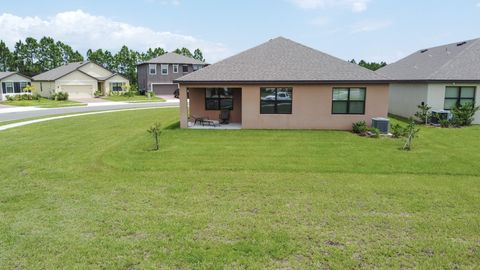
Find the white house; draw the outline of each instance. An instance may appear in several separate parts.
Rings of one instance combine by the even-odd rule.
[[[473,103],[478,104],[479,100],[477,92],[480,87],[480,38],[421,50],[414,53],[396,62],[378,70],[379,73],[392,79],[389,96],[389,113],[405,117],[412,117],[418,110],[417,106],[422,103],[427,103],[434,110],[449,110],[457,104]],[[480,111],[475,116],[474,124],[480,124]]]
[[[8,96],[13,96],[21,94],[24,94],[23,90],[27,85],[31,84],[31,79],[28,77],[21,74],[17,72],[0,72],[0,100],[6,100]]]

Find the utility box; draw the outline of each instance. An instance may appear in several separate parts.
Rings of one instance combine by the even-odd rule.
[[[432,110],[432,113],[430,119],[430,123],[436,125],[440,124],[440,121],[443,120],[451,120],[452,118],[451,112],[446,110]]]
[[[388,134],[389,130],[389,120],[388,118],[376,117],[377,118],[372,118],[372,128],[376,128],[379,129],[381,134]]]

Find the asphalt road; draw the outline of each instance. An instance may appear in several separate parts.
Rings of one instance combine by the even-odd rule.
[[[82,106],[59,108],[53,108],[30,111],[2,113],[0,109],[0,121],[8,121],[15,120],[38,117],[49,116],[63,114],[78,113],[96,111],[102,111],[120,109],[142,108],[151,107],[159,107],[174,106],[178,106],[178,103],[166,102],[152,102],[150,103],[140,103],[118,104],[99,106]]]

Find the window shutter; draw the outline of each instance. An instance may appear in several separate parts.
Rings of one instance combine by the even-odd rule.
[[[19,82],[15,82],[14,85],[14,92],[17,93],[21,93],[22,91],[20,88],[20,84]]]
[[[6,83],[4,82],[2,82],[2,91],[5,95],[6,93]]]

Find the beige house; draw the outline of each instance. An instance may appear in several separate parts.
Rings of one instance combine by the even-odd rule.
[[[370,124],[373,117],[388,117],[388,79],[371,71],[284,38],[280,37],[272,40],[222,61],[175,80],[180,85],[180,123],[182,128],[194,127],[200,124],[216,125],[228,115],[228,122],[245,129],[332,129],[347,130],[352,128],[352,123],[363,120]],[[189,99],[187,103],[187,91]]]
[[[59,92],[67,92],[70,98],[91,98],[98,89],[105,95],[107,95],[112,91],[123,91],[125,86],[129,83],[129,80],[122,76],[114,73],[92,62],[86,61],[72,63],[56,68],[33,77],[32,85],[35,87],[36,92],[45,97],[49,97],[52,93]]]
[[[23,90],[26,86],[31,84],[31,79],[28,77],[21,74],[17,72],[0,72],[0,101],[6,100],[8,96],[13,96],[17,95],[26,94]],[[31,93],[26,93],[29,94]]]

